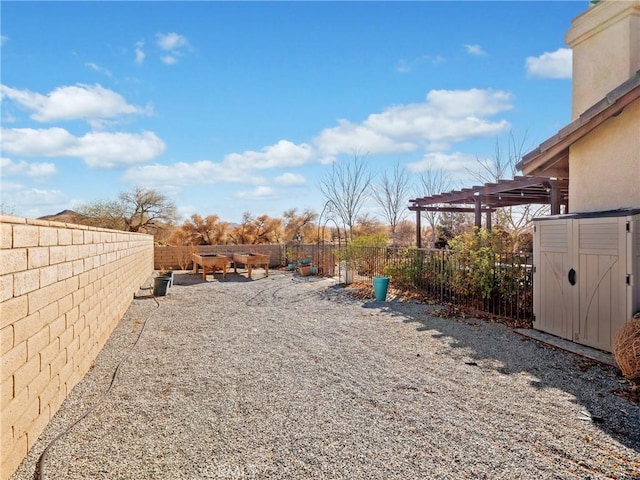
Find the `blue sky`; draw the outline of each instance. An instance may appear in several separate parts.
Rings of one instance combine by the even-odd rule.
[[[1,180],[3,209],[17,216],[38,217],[97,200],[117,198],[118,193],[138,185],[157,189],[174,200],[183,218],[198,213],[237,223],[245,211],[277,217],[290,208],[322,210],[324,203],[317,184],[335,162],[348,161],[356,150],[365,155],[371,173],[390,172],[397,160],[416,182],[424,168],[443,169],[462,187],[477,183],[468,175],[477,158],[492,156],[497,141],[505,142],[510,132],[533,148],[571,121],[571,54],[563,40],[572,20],[588,8],[587,0],[564,2],[53,2],[1,2],[1,93],[2,97]]]

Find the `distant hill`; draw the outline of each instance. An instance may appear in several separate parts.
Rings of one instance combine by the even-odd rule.
[[[53,215],[47,215],[38,218],[41,220],[52,221],[65,223],[80,224],[86,224],[87,218],[86,216],[71,210],[64,210],[60,212]]]

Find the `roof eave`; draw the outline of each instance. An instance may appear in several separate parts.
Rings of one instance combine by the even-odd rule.
[[[605,97],[583,113],[578,118],[541,144],[535,149],[525,155],[515,167],[527,175],[537,175],[560,176],[564,173],[568,174],[569,147],[607,120],[620,114],[627,105],[640,98],[640,69],[633,77],[612,91]]]

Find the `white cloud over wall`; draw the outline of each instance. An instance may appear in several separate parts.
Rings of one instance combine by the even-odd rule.
[[[567,48],[561,48],[553,52],[547,52],[537,57],[531,56],[526,58],[526,70],[528,75],[536,77],[558,79],[570,79],[572,76],[572,50]]]
[[[51,213],[51,209],[59,208],[56,212],[68,207],[68,199],[60,190],[54,189],[45,189],[28,187],[20,183],[6,181],[4,174],[0,180],[1,185],[0,192],[0,200],[3,208],[9,214],[17,214],[29,218],[36,218],[47,213]],[[19,213],[14,210],[19,207],[22,209]]]

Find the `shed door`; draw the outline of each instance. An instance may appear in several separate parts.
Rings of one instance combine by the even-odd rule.
[[[579,303],[577,321],[574,327],[574,340],[582,344],[605,350],[611,350],[614,336],[626,321],[627,301],[626,275],[627,271],[627,260],[626,217],[610,217],[608,218],[586,218],[575,220],[574,232],[578,257],[578,270]]]
[[[567,339],[573,339],[574,310],[577,296],[577,286],[570,283],[568,279],[569,270],[577,268],[571,258],[573,234],[572,223],[570,219],[558,219],[538,222],[535,229],[534,250],[535,271],[534,276],[534,302],[535,328]]]

